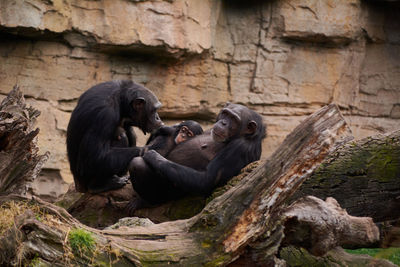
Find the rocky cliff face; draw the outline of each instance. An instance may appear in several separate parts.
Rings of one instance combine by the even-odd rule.
[[[161,116],[167,123],[188,118],[199,120],[206,125],[211,124],[218,110],[228,101],[245,104],[263,115],[268,126],[268,136],[264,144],[263,157],[269,155],[283,139],[304,117],[327,103],[336,102],[341,108],[356,137],[360,138],[374,133],[391,131],[400,128],[400,3],[390,1],[332,0],[326,1],[276,0],[272,1],[162,0],[10,0],[0,2],[0,93],[4,95],[10,91],[14,84],[19,84],[31,104],[42,111],[38,124],[41,130],[39,138],[41,149],[50,151],[52,156],[45,167],[42,183],[53,186],[53,196],[64,190],[59,181],[72,182],[65,147],[65,135],[70,113],[82,92],[97,83],[114,79],[133,79],[154,91],[163,104]],[[38,185],[36,191],[44,187]]]

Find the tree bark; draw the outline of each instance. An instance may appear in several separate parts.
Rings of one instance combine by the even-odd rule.
[[[279,255],[283,260],[284,258],[288,266],[308,266],[331,267],[345,266],[366,267],[397,267],[399,266],[387,260],[383,259],[373,258],[367,255],[358,255],[346,253],[344,249],[340,247],[337,247],[329,251],[326,255],[322,257],[318,257],[311,254],[303,248],[293,246],[289,246],[281,249]]]
[[[342,209],[334,198],[327,198],[325,202],[318,198],[312,196],[308,196],[297,201],[287,208],[284,213],[285,223],[285,237],[283,244],[297,245],[308,249],[313,255],[320,256],[324,255],[330,250],[338,246],[367,246],[379,240],[379,230],[370,217],[356,217],[348,215],[347,211]]]
[[[13,265],[44,264],[52,266],[77,265],[111,265],[130,266],[155,265],[160,266],[174,264],[185,266],[222,266],[233,262],[246,252],[251,250],[253,260],[262,265],[274,263],[278,265],[284,263],[276,257],[283,234],[285,203],[301,184],[336,146],[338,142],[343,142],[348,132],[347,126],[336,105],[329,105],[316,112],[300,124],[284,141],[278,150],[267,160],[222,195],[213,199],[200,213],[189,219],[157,224],[148,223],[141,226],[102,230],[91,228],[80,223],[64,209],[37,198],[29,199],[19,195],[9,195],[9,187],[1,187],[8,195],[0,197],[0,214],[6,214],[1,217],[0,232],[0,265]],[[89,237],[85,239],[92,249],[87,253],[82,253],[83,247],[75,250],[71,236],[75,228],[84,229],[94,238],[94,249]],[[32,155],[32,159],[25,161],[30,163],[30,173],[33,177],[42,156]],[[8,157],[20,158],[11,150],[4,150]],[[323,216],[336,216],[327,209]],[[343,239],[343,233],[334,233],[339,240]],[[355,220],[343,220],[351,227]],[[361,227],[368,228],[369,221]],[[22,139],[30,135],[28,131]],[[351,239],[351,236],[346,236],[345,240]],[[22,174],[21,179],[26,180]]]
[[[400,217],[400,130],[387,135],[379,135],[348,143],[340,147],[328,157],[310,177],[301,186],[292,199],[296,199],[308,195],[312,195],[322,199],[329,197],[333,197],[339,202],[340,206],[346,209],[349,214],[356,216],[365,216],[372,217],[375,222],[379,222],[397,219]]]
[[[36,118],[40,115],[39,111],[31,107],[26,106],[24,98],[16,85],[5,100],[4,99],[0,105],[0,193],[6,194],[13,193],[17,193],[23,195],[27,194],[29,183],[35,179],[39,173],[42,166],[48,158],[47,152],[43,155],[38,155],[37,139],[36,137],[40,129],[34,129],[34,125]]]

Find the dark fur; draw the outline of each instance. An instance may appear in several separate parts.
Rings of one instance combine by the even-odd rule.
[[[262,147],[262,141],[265,136],[266,129],[260,115],[244,106],[235,104],[228,104],[219,114],[212,130],[206,132],[202,135],[197,136],[179,145],[169,153],[167,159],[163,157],[154,151],[149,151],[144,154],[143,159],[147,165],[139,164],[137,169],[133,163],[131,170],[132,185],[142,198],[151,203],[158,203],[188,195],[209,195],[213,189],[224,184],[234,176],[238,174],[243,167],[252,162],[260,159]],[[226,115],[235,114],[242,120],[237,130],[230,129],[233,119]],[[215,132],[224,137],[224,141],[220,142],[215,141]]]
[[[114,138],[111,142],[111,147],[130,147],[129,140],[126,130],[122,127],[117,127],[117,129]]]
[[[130,123],[122,121],[122,125],[121,125],[116,129],[115,133],[114,138],[111,143],[112,148],[113,147],[135,147],[136,145],[136,141],[137,137],[135,132],[132,126],[130,126]]]
[[[161,126],[161,122],[156,111],[161,105],[158,100],[151,91],[131,81],[113,81],[99,84],[87,90],[79,99],[78,103],[71,116],[67,131],[67,149],[70,166],[74,178],[77,191],[82,192],[91,192],[96,193],[113,189],[123,186],[126,182],[120,176],[125,175],[130,161],[141,153],[142,148],[125,146],[120,142],[117,147],[113,146],[120,127],[138,126],[145,132],[149,132]]]
[[[200,124],[192,120],[188,120],[172,126],[163,126],[150,136],[146,144],[147,150],[154,150],[158,152],[162,156],[166,157],[172,149],[176,147],[175,139],[179,133],[180,129],[184,126],[188,127],[192,131],[195,136],[198,135],[203,134],[203,130]]]

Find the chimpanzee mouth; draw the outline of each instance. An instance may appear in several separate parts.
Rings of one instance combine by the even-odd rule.
[[[224,142],[225,140],[225,139],[224,135],[220,134],[216,131],[213,128],[211,131],[212,136],[214,141],[219,142]]]

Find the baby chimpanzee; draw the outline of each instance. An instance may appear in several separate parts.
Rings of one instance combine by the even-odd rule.
[[[203,130],[199,123],[190,120],[188,121],[184,121],[179,124],[176,124],[172,126],[163,126],[150,136],[146,144],[146,151],[151,149],[156,151],[165,157],[176,145],[185,141],[192,137],[202,134]],[[117,127],[114,138],[112,141],[112,146],[117,147],[127,147],[131,146],[127,133],[123,127]]]
[[[166,157],[171,150],[177,145],[195,136],[203,133],[203,130],[199,123],[191,120],[188,120],[172,126],[164,126],[160,128],[154,133],[150,136],[146,144],[146,150],[154,150],[165,157]]]

